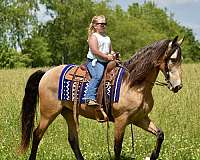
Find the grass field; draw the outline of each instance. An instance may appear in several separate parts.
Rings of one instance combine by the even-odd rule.
[[[165,133],[165,138],[159,158],[163,160],[200,160],[200,81],[200,64],[188,64],[183,66],[183,88],[179,93],[174,94],[164,87],[156,86],[154,87],[153,92],[155,103],[153,110],[150,115],[153,120]],[[20,118],[21,104],[27,79],[36,69],[17,69],[15,70],[0,70],[0,138],[0,160],[11,160],[18,159],[23,160],[28,159],[30,152],[30,148],[25,155],[17,156],[16,151],[20,141]],[[49,128],[45,134],[40,144],[37,157],[38,160],[71,160],[75,159],[67,140],[67,127],[63,118],[60,115]],[[107,151],[106,130],[106,124],[102,124],[84,118],[80,118],[80,148],[86,160],[104,160],[109,159],[109,155]],[[135,146],[134,157],[138,160],[144,159],[144,157],[149,156],[155,144],[155,137],[152,135],[134,126]],[[130,126],[127,127],[123,145],[123,149],[122,154],[125,159],[131,159],[132,155],[131,138]],[[114,155],[113,148],[113,127],[111,122],[109,132],[110,130],[110,139],[109,137],[111,155]],[[162,75],[160,79],[163,79]]]

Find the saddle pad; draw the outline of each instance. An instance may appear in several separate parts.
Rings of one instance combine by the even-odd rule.
[[[67,100],[74,101],[75,93],[75,89],[77,88],[77,96],[76,96],[80,103],[85,103],[85,102],[84,98],[87,91],[87,89],[89,81],[81,82],[73,81],[66,79],[66,73],[74,67],[77,65],[70,64],[65,66],[61,74],[59,82],[58,99],[63,101]],[[112,102],[118,102],[119,98],[121,84],[123,76],[125,72],[125,70],[124,68],[120,68],[114,82],[114,85],[112,86],[109,81],[105,83],[106,89],[106,94],[107,98],[111,99]],[[77,87],[76,87],[77,83],[79,83]],[[79,94],[80,96],[80,97],[78,96]]]

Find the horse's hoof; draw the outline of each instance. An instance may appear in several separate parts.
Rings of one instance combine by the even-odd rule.
[[[150,157],[147,157],[143,160],[150,160]]]

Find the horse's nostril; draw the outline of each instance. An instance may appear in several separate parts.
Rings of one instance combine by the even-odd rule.
[[[176,86],[173,90],[175,93],[179,91],[182,87],[182,83],[181,85]]]

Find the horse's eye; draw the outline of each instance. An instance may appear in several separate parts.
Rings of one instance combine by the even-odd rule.
[[[174,58],[170,58],[170,60],[172,63],[176,63],[178,61]]]

